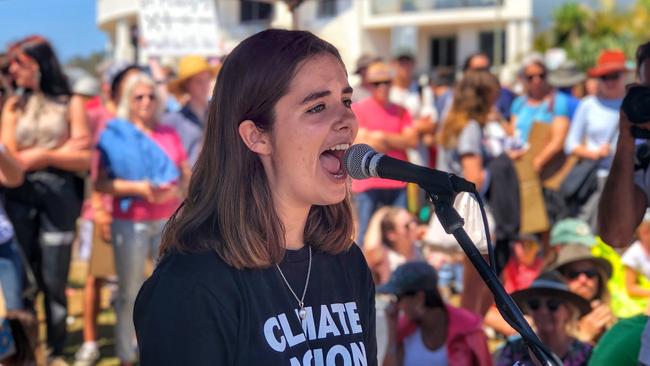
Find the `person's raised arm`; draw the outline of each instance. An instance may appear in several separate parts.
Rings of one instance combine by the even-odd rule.
[[[621,111],[619,121],[619,136],[612,166],[601,196],[598,209],[598,230],[602,239],[608,244],[614,247],[622,247],[628,245],[632,240],[634,231],[641,221],[646,208],[648,204],[647,197],[642,188],[635,184],[634,175],[635,141],[630,129],[631,125],[625,113]]]

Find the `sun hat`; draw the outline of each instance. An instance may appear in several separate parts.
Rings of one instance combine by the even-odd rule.
[[[541,274],[528,288],[514,292],[511,296],[520,308],[525,309],[528,300],[539,297],[547,297],[561,300],[574,306],[578,311],[581,317],[585,315],[591,311],[591,307],[589,302],[578,295],[570,291],[567,285],[563,280],[560,274],[554,271],[550,271]]]
[[[391,81],[394,77],[394,72],[390,66],[386,63],[382,62],[374,62],[369,65],[366,74],[366,78],[370,83],[379,82],[384,82]]]
[[[585,73],[579,70],[575,61],[571,60],[566,60],[559,65],[556,69],[550,71],[548,81],[551,86],[558,88],[564,88],[571,87],[575,85],[579,84],[584,81],[586,77]]]
[[[580,244],[591,248],[595,244],[596,239],[587,223],[581,220],[573,218],[567,218],[556,223],[552,228],[550,235],[550,245],[573,244]]]
[[[353,72],[356,74],[360,74],[363,69],[365,69],[371,64],[375,62],[381,61],[381,58],[379,57],[368,54],[364,54],[359,57],[359,58],[356,63],[355,71]]]
[[[204,56],[189,55],[180,59],[178,68],[177,77],[167,84],[169,92],[176,94],[179,94],[183,92],[183,83],[190,78],[203,72],[206,71],[210,72],[212,76],[216,76],[219,70],[219,67],[210,65]]]
[[[608,277],[604,280],[611,278],[613,268],[610,262],[603,258],[595,257],[592,253],[590,248],[586,246],[578,244],[569,244],[565,245],[562,245],[557,255],[555,262],[551,265],[551,269],[561,271],[562,267],[582,260],[591,261],[598,269],[599,267],[601,273]]]
[[[628,71],[629,69],[626,64],[626,58],[624,53],[620,50],[603,50],[598,58],[597,62],[595,66],[588,70],[588,75],[591,77],[599,77],[608,74],[616,72],[621,72]]]

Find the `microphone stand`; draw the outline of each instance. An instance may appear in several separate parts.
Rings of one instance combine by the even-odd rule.
[[[464,222],[452,204],[456,193],[445,188],[445,193],[432,193],[433,190],[440,191],[440,187],[421,187],[427,192],[427,197],[434,207],[435,212],[446,233],[453,235],[492,293],[500,313],[513,328],[518,331],[530,349],[543,366],[561,366],[562,362],[542,343],[526,321],[521,311],[505,290],[495,273],[490,267],[463,228]]]

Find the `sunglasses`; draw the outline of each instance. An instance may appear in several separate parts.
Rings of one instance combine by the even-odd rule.
[[[374,87],[378,87],[382,85],[389,86],[392,84],[392,81],[389,80],[387,81],[372,82],[371,85]]]
[[[577,271],[573,270],[569,271],[565,271],[564,276],[571,280],[575,280],[576,279],[582,274],[591,279],[596,278],[599,274],[597,269],[589,269],[585,270],[581,270]]]
[[[602,81],[609,81],[618,80],[621,76],[623,74],[619,73],[612,73],[604,75],[603,75],[598,78]]]
[[[560,306],[563,302],[560,300],[553,298],[549,298],[544,302],[539,299],[531,299],[527,301],[528,308],[532,311],[537,311],[543,306],[545,306],[547,310],[553,313],[558,310]]]
[[[529,82],[535,80],[533,79],[538,78],[541,80],[545,80],[546,78],[546,73],[541,73],[537,74],[533,74],[525,75],[525,77]]]
[[[147,98],[152,101],[155,101],[156,99],[156,98],[155,94],[151,93],[152,94],[144,94],[136,95],[135,94],[134,99],[139,102],[146,98]]]

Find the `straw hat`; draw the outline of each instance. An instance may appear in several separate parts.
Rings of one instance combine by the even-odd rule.
[[[591,77],[599,77],[610,73],[627,71],[629,70],[626,64],[626,59],[625,55],[623,51],[617,50],[605,50],[601,52],[595,67],[588,70],[588,75]]]
[[[590,303],[575,293],[571,292],[559,273],[552,271],[541,274],[538,278],[534,280],[530,287],[512,293],[512,297],[520,308],[526,308],[525,304],[529,300],[533,298],[542,296],[546,297],[559,299],[574,306],[578,311],[581,317],[585,315],[591,311]]]
[[[374,62],[368,66],[366,74],[366,78],[370,83],[377,82],[382,82],[391,81],[394,77],[394,73],[391,67],[387,63],[383,62]]]
[[[214,77],[218,72],[220,67],[211,66],[205,58],[201,56],[190,55],[182,58],[179,62],[177,77],[168,83],[168,89],[171,93],[178,94],[183,93],[183,83],[190,78],[205,71],[210,72]]]

